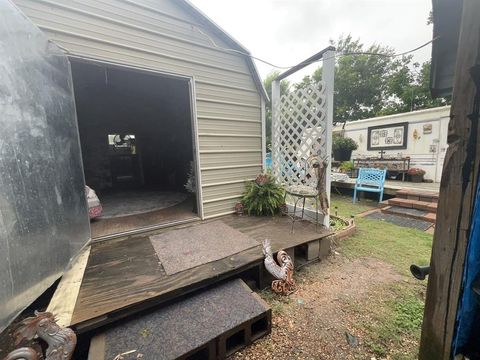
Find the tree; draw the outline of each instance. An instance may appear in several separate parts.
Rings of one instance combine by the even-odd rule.
[[[386,46],[374,44],[366,48],[359,39],[353,40],[352,36],[340,37],[337,42],[332,42],[340,55],[336,61],[334,99],[334,121],[339,122],[362,119],[372,117],[439,106],[447,104],[446,99],[432,99],[429,90],[429,76],[430,66],[429,62],[420,65],[412,62],[412,55],[398,57],[394,57],[394,49]],[[306,76],[300,83],[294,85],[297,89],[313,82],[321,81],[322,71],[320,66],[310,76]]]
[[[430,91],[430,73],[431,65],[429,61],[422,64],[414,63],[412,67],[408,69],[411,73],[406,76],[410,80],[407,84],[402,78],[392,77],[389,80],[390,93],[393,98],[378,115],[384,115],[402,112],[405,112],[429,108],[447,105],[451,99],[441,98],[432,99]]]
[[[266,105],[266,112],[265,116],[266,120],[266,140],[267,150],[271,148],[271,144],[272,138],[271,136],[272,132],[272,112],[271,108],[272,108],[271,104],[272,92],[272,81],[280,75],[280,71],[273,71],[267,75],[267,77],[262,81],[269,97],[269,99]],[[288,93],[290,86],[290,82],[284,79],[280,83],[280,94],[281,96]]]

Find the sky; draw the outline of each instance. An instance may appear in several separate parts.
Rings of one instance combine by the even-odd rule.
[[[255,56],[268,61],[278,66],[293,66],[329,45],[329,39],[338,39],[340,35],[351,35],[355,38],[359,38],[367,46],[374,43],[391,46],[398,52],[403,52],[414,48],[432,39],[432,26],[427,24],[428,15],[431,9],[431,0],[189,0],[249,50]],[[423,62],[430,59],[431,44],[414,53],[414,61]],[[312,73],[317,66],[314,64],[298,74],[292,76],[289,80],[300,81],[304,75]],[[274,69],[270,66],[256,61],[262,79]]]

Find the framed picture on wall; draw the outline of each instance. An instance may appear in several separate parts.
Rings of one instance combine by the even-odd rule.
[[[388,150],[405,149],[407,148],[408,132],[408,122],[391,124],[368,127],[367,132],[368,130],[367,150]]]

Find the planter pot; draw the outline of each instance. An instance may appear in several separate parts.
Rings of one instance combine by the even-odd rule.
[[[336,149],[338,150],[333,151],[333,156],[336,162],[337,161],[348,161],[351,159],[352,151],[353,150],[340,149]]]
[[[240,203],[236,203],[234,209],[235,209],[235,213],[238,215],[243,215],[244,211],[244,207],[242,203],[238,202]]]
[[[411,182],[418,183],[424,182],[423,181],[423,175],[410,175],[410,178]]]

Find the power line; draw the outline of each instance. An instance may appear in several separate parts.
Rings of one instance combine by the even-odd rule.
[[[282,66],[276,65],[268,61],[243,51],[229,48],[225,48],[220,46],[206,33],[196,26],[193,26],[194,28],[208,39],[215,48],[229,52],[232,52],[249,57],[260,62],[264,63],[277,69],[289,69],[297,65],[297,64],[290,66]],[[334,57],[338,59],[339,58],[346,56],[366,55],[375,56],[388,57],[392,58],[406,55],[414,52],[419,50],[433,42],[439,38],[438,36],[417,47],[407,51],[401,53],[395,54],[389,54],[374,52],[349,52],[336,54]],[[305,64],[307,66],[316,62],[331,59],[332,57],[328,58],[324,58],[316,60],[310,62]]]

